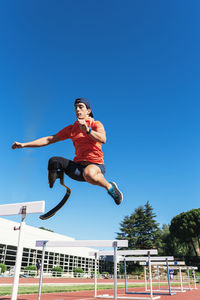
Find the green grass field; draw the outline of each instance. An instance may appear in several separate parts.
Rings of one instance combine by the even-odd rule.
[[[66,292],[79,291],[94,290],[94,284],[88,285],[68,286],[63,285],[55,286],[44,285],[42,287],[42,293],[47,293]],[[38,286],[34,285],[29,285],[31,286],[19,286],[18,293],[19,294],[37,294],[38,292]],[[7,286],[9,287],[0,287],[0,296],[11,295],[12,291],[12,286]],[[98,290],[111,289],[113,289],[113,285],[112,283],[110,284],[105,284],[107,285],[99,284],[98,286]],[[134,283],[136,284],[128,284],[128,288],[140,287],[144,286],[144,284],[140,284]],[[118,288],[125,288],[125,284],[118,284]],[[167,286],[167,282],[161,285],[163,286]],[[171,285],[177,285],[180,283],[173,283]],[[155,284],[154,282],[153,286],[157,286],[156,282]]]

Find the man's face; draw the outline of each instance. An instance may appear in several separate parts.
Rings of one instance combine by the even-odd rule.
[[[84,119],[88,117],[91,111],[91,109],[88,109],[84,103],[77,103],[79,104],[75,104],[75,112],[77,119]]]

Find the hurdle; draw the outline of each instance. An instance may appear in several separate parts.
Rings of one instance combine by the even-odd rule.
[[[42,247],[42,259],[40,277],[38,296],[38,300],[40,300],[41,296],[42,289],[42,285],[44,266],[45,249],[48,247],[66,247],[64,248],[71,247],[106,247],[111,248],[112,246],[114,253],[114,299],[117,300],[117,248],[120,247],[128,247],[128,241],[126,240],[84,240],[64,241],[53,241],[44,240],[40,241],[36,241],[36,247]],[[95,264],[95,271],[97,267],[95,262]]]
[[[118,250],[117,253],[117,257],[113,251],[106,251],[92,252],[88,253],[95,256],[95,260],[97,260],[97,257],[104,256],[113,256],[114,262],[117,260],[117,262],[124,260],[124,257],[127,255],[146,255],[147,253],[150,255],[157,255],[157,253],[158,253],[156,249],[152,249],[148,250]],[[160,299],[160,296],[153,296],[153,294],[149,297],[137,297],[123,296],[121,295],[117,298],[120,299],[138,299],[143,300],[150,299],[154,300],[155,299]],[[97,296],[97,280],[95,280],[95,297],[98,298],[112,298],[112,296],[106,295],[101,295]],[[134,257],[135,260],[137,260],[141,258],[142,257]],[[126,280],[125,283],[125,292],[127,289],[126,284]],[[115,273],[116,278],[117,277],[117,273]]]
[[[158,253],[157,249],[151,249],[147,250],[118,250],[117,253],[118,256],[137,255],[144,255],[149,252],[150,252],[151,255],[157,255]],[[114,252],[111,250],[109,251],[96,251],[88,253],[91,255],[94,255],[96,252],[97,256],[114,256]]]
[[[184,288],[187,290],[190,290],[197,289],[196,285],[195,274],[195,270],[199,269],[196,267],[187,266],[185,267],[187,271],[188,284],[188,288]],[[194,283],[194,288],[190,285],[192,285],[190,278],[190,270],[192,270],[192,275]]]
[[[174,293],[185,292],[188,290],[197,289],[196,284],[195,269],[196,271],[197,267],[185,266],[185,262],[181,261],[176,261],[172,262],[173,261],[165,263],[163,262],[152,262],[152,265],[157,266],[158,269],[157,270],[162,267],[163,268],[167,268],[168,285],[168,289],[172,292]],[[169,273],[169,266],[173,266],[173,269],[177,269],[179,271],[179,275],[180,287],[171,287],[171,281]],[[183,285],[182,270],[186,270],[187,271],[188,287],[189,288],[184,287]],[[193,270],[192,275],[194,286],[194,288],[191,287],[191,282],[189,272],[189,270]],[[142,262],[141,261],[140,265],[144,265],[145,270],[146,268],[146,263]],[[155,291],[165,291],[167,289],[159,289]],[[159,280],[160,281],[160,277],[158,275]],[[160,283],[159,281],[159,287],[160,287]]]
[[[18,291],[19,279],[20,272],[22,259],[23,249],[23,237],[25,225],[26,224],[25,222],[27,214],[39,213],[43,213],[45,209],[45,202],[43,201],[37,201],[33,202],[27,202],[11,204],[6,204],[0,205],[0,216],[21,215],[21,222],[19,227],[18,228],[14,228],[14,230],[19,230],[18,238],[18,242],[16,259],[13,284],[11,300],[16,300]]]
[[[174,291],[179,292],[186,292],[188,290],[197,289],[196,284],[195,270],[199,269],[197,267],[187,266],[175,266],[174,269],[178,269],[179,271],[179,277],[180,283],[180,287],[176,287],[175,286]],[[188,287],[184,287],[183,282],[182,270],[185,270],[187,274]],[[193,278],[194,288],[191,287],[191,283],[189,271],[192,270],[193,272],[192,271]]]
[[[165,257],[151,257],[149,251],[148,253],[148,257],[126,257],[123,259],[124,263],[125,282],[125,293],[128,294],[133,294],[150,295],[150,299],[156,298],[152,295],[166,295],[166,293],[156,292],[153,290],[152,279],[152,269],[151,267],[153,262],[160,261],[170,261],[174,260],[174,258],[173,256]],[[144,273],[145,281],[145,292],[128,292],[127,289],[127,282],[126,267],[126,263],[127,261],[138,262],[145,262],[146,266],[147,264],[149,268],[149,278],[150,292],[147,291],[147,281],[146,268]],[[170,289],[169,290],[169,295],[172,295],[172,293]]]
[[[195,270],[199,270],[198,269],[197,267],[192,267],[192,273],[194,285],[194,288],[192,289],[197,289],[197,288],[196,281],[197,283],[196,279],[196,275]]]
[[[157,267],[158,285],[158,289],[153,291],[156,292],[162,292],[164,296],[168,294],[164,293],[165,291],[168,292],[169,295],[173,295],[176,294],[176,291],[171,289],[171,281],[169,271],[169,266],[185,265],[185,262],[169,261],[170,260],[166,258],[165,262],[163,261],[152,261],[151,264],[152,266]],[[167,273],[168,289],[161,289],[160,286],[160,274],[159,269],[162,265],[163,269],[164,267],[167,269]],[[148,262],[139,262],[141,263],[139,264],[144,266],[145,282],[145,288],[146,292],[148,290],[147,287],[146,270],[147,265],[148,267]]]

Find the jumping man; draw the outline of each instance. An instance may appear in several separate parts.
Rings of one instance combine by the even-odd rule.
[[[73,161],[62,157],[51,157],[48,164],[48,179],[50,188],[52,188],[56,179],[59,178],[60,171],[63,171],[71,178],[78,181],[85,181],[91,184],[100,186],[106,189],[117,205],[121,203],[123,199],[123,195],[117,187],[116,183],[107,181],[104,176],[105,172],[105,167],[103,157],[102,146],[106,141],[106,135],[104,127],[102,123],[93,119],[90,103],[87,98],[77,98],[74,104],[76,117],[77,119],[75,123],[66,127],[57,133],[57,134],[45,137],[26,143],[14,142],[11,149],[16,149],[28,147],[40,147],[61,141],[61,140],[72,139],[76,155]]]

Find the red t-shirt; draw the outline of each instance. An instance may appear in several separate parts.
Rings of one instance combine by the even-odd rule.
[[[90,135],[85,133],[81,130],[77,121],[72,125],[70,125],[64,128],[56,134],[62,140],[68,139],[72,139],[74,147],[75,147],[75,152],[76,156],[74,157],[74,161],[77,162],[82,161],[86,161],[99,164],[104,164],[102,148],[102,143],[94,141],[90,136]],[[94,121],[94,119],[90,117],[86,119],[87,126],[91,127],[93,129],[92,130],[100,132],[105,132],[104,127],[102,123],[98,121]]]

